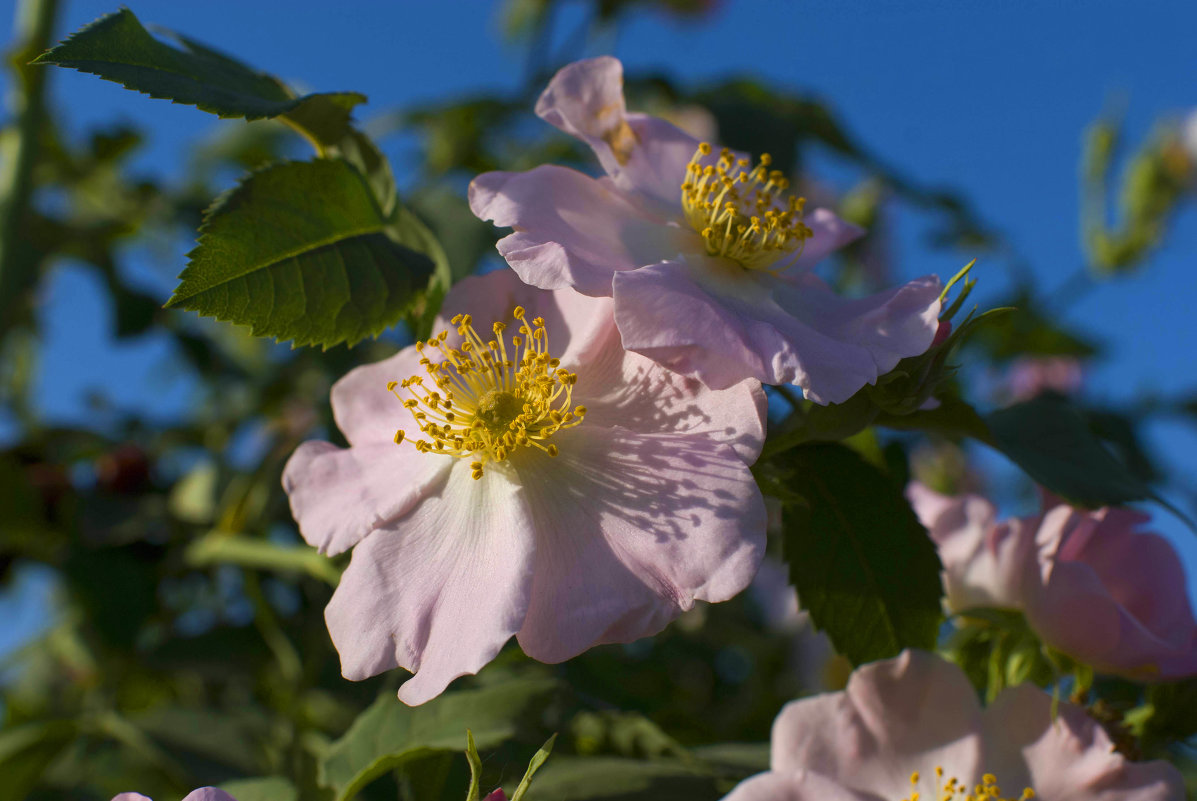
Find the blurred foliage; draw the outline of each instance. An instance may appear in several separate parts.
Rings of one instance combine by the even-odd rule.
[[[6,658],[0,685],[0,799],[106,799],[132,788],[163,801],[203,784],[219,784],[242,801],[463,798],[471,787],[515,789],[529,756],[554,731],[561,735],[526,799],[718,798],[738,781],[767,767],[769,725],[784,702],[821,686],[803,684],[798,663],[820,651],[808,638],[764,625],[768,616],[747,596],[690,611],[659,636],[628,645],[599,647],[563,665],[539,665],[511,646],[488,668],[423,708],[408,709],[395,701],[396,674],[356,683],[343,680],[321,614],[348,558],[327,559],[300,542],[278,481],[283,464],[298,443],[311,436],[338,437],[327,400],[330,384],[355,365],[388,356],[405,337],[425,335],[449,285],[494,260],[497,232],[468,212],[464,186],[478,172],[562,161],[590,169],[590,155],[546,125],[530,124],[532,101],[546,78],[596,35],[647,9],[702,24],[716,4],[699,0],[595,0],[580,31],[554,35],[555,0],[512,0],[504,5],[504,31],[529,53],[525,87],[511,97],[474,97],[384,111],[359,128],[350,116],[362,96],[342,92],[299,96],[277,81],[179,35],[169,44],[151,36],[127,10],[104,19],[40,60],[83,69],[226,116],[269,120],[231,120],[171,175],[139,176],[129,165],[153,133],[116,125],[72,131],[44,106],[49,68],[27,63],[51,46],[58,4],[37,0],[10,51],[14,104],[0,136],[5,168],[0,190],[0,405],[14,432],[0,449],[0,581],[9,590],[33,573],[46,578],[56,598],[48,628]],[[1146,398],[1141,407],[1085,409],[1046,397],[995,414],[973,407],[956,361],[1000,366],[1026,354],[1100,359],[1101,346],[1062,325],[1057,303],[1027,283],[1000,316],[962,314],[946,337],[843,405],[819,407],[775,395],[778,421],[757,475],[785,508],[770,550],[804,554],[829,546],[868,557],[795,576],[814,617],[857,662],[935,641],[940,618],[936,555],[900,493],[914,444],[944,454],[966,439],[998,445],[1035,478],[1084,502],[1148,498],[1165,471],[1141,442],[1146,417],[1164,413],[1197,423],[1197,401]],[[353,342],[403,320],[384,340],[322,351],[274,346],[238,328],[168,310],[130,276],[133,248],[169,255],[205,222],[209,233],[269,164],[282,162],[311,146],[320,160],[288,163],[287,173],[334,170],[364,202],[365,225],[333,226],[334,251],[365,236],[385,238],[379,274],[409,282],[356,329],[300,336],[284,326],[260,326],[258,333],[320,343]],[[868,290],[888,284],[884,216],[895,205],[921,215],[933,228],[931,246],[1000,257],[1010,246],[956,191],[922,185],[876,157],[824,101],[747,77],[694,87],[661,75],[628,75],[629,105],[708,129],[730,147],[772,154],[779,168],[797,175],[828,153],[857,172],[856,186],[818,198],[871,231],[840,258],[842,286]],[[76,428],[45,423],[32,388],[44,344],[36,306],[38,289],[67,264],[99,277],[118,338],[165,337],[173,362],[195,385],[185,416],[167,421],[111,413]],[[1102,205],[1116,152],[1116,126],[1104,121],[1091,131],[1084,173],[1087,277],[1143,265],[1192,182],[1174,136],[1162,132],[1133,157],[1120,196],[1120,228],[1107,229]],[[1059,679],[1017,620],[973,619],[949,645],[983,692],[1025,678],[1048,684]],[[1197,702],[1188,683],[1113,691],[1099,681],[1091,692],[1123,707],[1134,735],[1151,754],[1192,736]],[[100,25],[120,28],[148,64],[172,59],[180,73],[93,64]],[[376,141],[401,131],[418,139],[421,160],[401,199]],[[868,610],[818,600],[866,574],[876,579]],[[1082,443],[1085,469],[1044,456],[1048,435]],[[479,768],[462,756],[468,726],[485,754]],[[237,257],[272,270],[272,253]],[[878,620],[889,639],[860,631]],[[248,171],[241,189],[211,204]],[[191,264],[208,260],[203,240]],[[893,552],[881,539],[910,544]]]

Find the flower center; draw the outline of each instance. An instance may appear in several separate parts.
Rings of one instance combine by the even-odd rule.
[[[748,172],[749,162],[745,159],[736,160],[729,149],[724,148],[715,164],[705,166],[700,162],[713,151],[710,144],[702,142],[688,165],[686,177],[681,187],[682,205],[687,221],[704,239],[706,251],[711,255],[728,257],[747,269],[771,271],[770,266],[785,256],[800,253],[805,240],[813,234],[803,221],[804,198],[785,193],[790,183],[780,171],[767,169],[771,162],[769,154],[762,154],[757,166]]]
[[[1024,788],[1020,796],[1016,798],[1004,798],[996,777],[990,773],[984,774],[980,783],[970,788],[955,777],[948,777],[945,782],[943,768],[937,765],[935,772],[934,793],[929,801],[1029,801],[1035,797],[1035,791],[1029,787]],[[922,794],[919,790],[921,779],[920,773],[916,771],[910,777],[911,793],[901,801],[920,801]]]
[[[504,460],[518,447],[533,447],[555,457],[559,449],[546,441],[558,430],[579,425],[587,412],[585,406],[572,407],[572,390],[578,376],[559,367],[560,361],[550,356],[543,317],[527,323],[523,307],[515,307],[514,316],[519,323],[519,334],[511,337],[512,351],[509,355],[503,322],[493,323],[494,339],[484,341],[473,327],[470,315],[458,315],[451,320],[464,340],[457,349],[445,345],[448,333],[443,331],[426,342],[415,343],[421,355],[427,346],[440,351],[444,358],[436,363],[423,354],[420,360],[436,389],[426,388],[422,375],[386,385],[411,413],[423,438],[410,440],[419,451],[476,458],[471,464],[473,479],[481,478],[486,462]],[[398,444],[407,439],[404,430],[397,430],[393,440]]]

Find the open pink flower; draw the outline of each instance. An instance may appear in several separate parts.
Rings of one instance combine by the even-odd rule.
[[[729,151],[716,152],[658,117],[626,112],[620,62],[606,56],[572,64],[559,71],[540,98],[535,112],[548,122],[590,145],[608,175],[598,180],[561,166],[543,165],[524,173],[492,172],[478,176],[470,186],[470,206],[477,216],[516,230],[497,244],[501,253],[523,281],[545,289],[571,287],[590,296],[613,296],[616,321],[625,347],[718,390],[750,377],[771,384],[797,383],[807,397],[819,403],[841,402],[894,367],[901,358],[925,352],[935,333],[940,306],[938,278],[925,277],[898,288],[860,299],[840,298],[808,268],[858,235],[860,230],[821,208],[807,214],[803,200],[787,194],[788,182],[780,172],[768,170],[767,155],[751,170],[747,159]]]
[[[212,787],[205,787],[194,790],[184,797],[181,801],[237,801],[232,796],[222,790]],[[152,801],[148,797],[134,792],[124,792],[114,797],[111,801]]]
[[[326,554],[357,547],[325,615],[345,676],[356,681],[400,665],[416,673],[398,692],[402,700],[416,705],[437,696],[454,677],[476,672],[515,634],[527,655],[545,662],[562,662],[597,644],[629,641],[655,633],[697,600],[724,601],[748,586],[762,557],[765,527],[764,503],[748,468],[763,443],[765,400],[759,384],[747,381],[716,392],[622,349],[608,299],[591,299],[571,291],[547,292],[524,285],[508,270],[464,280],[449,293],[444,308],[470,315],[453,319],[456,334],[407,348],[388,360],[354,369],[331,390],[334,415],[351,448],[313,441],[299,446],[282,478],[303,537]],[[512,319],[519,332],[512,337],[501,330]],[[473,321],[494,338],[478,338]]]
[[[994,506],[979,496],[946,497],[915,483],[907,491],[917,513],[939,547],[949,605],[956,612],[978,607],[996,607],[1020,610],[1043,642],[1101,671],[1142,680],[1175,679],[1197,674],[1197,623],[1188,602],[1183,567],[1173,547],[1160,535],[1137,530],[1151,518],[1133,510],[1115,508],[1087,511],[1047,498],[1042,514],[998,522]]]
[[[817,696],[788,704],[773,723],[770,771],[745,780],[725,801],[897,801],[916,792],[925,799],[963,798],[980,785],[1004,798],[1036,797],[1056,801],[1183,801],[1182,775],[1166,762],[1131,763],[1115,751],[1105,731],[1079,708],[1062,702],[1053,716],[1052,697],[1033,686],[1023,685],[1003,691],[991,706],[983,710],[961,669],[929,653],[908,650],[895,659],[866,665],[853,672],[845,691]]]

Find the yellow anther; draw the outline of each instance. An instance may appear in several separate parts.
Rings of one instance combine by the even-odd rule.
[[[916,771],[911,774],[910,780],[911,786],[917,785],[920,779],[920,772]]]
[[[400,429],[396,431],[396,432],[393,438],[394,443],[399,444],[403,442],[405,435],[404,430]]]
[[[542,316],[525,323],[525,308],[515,307],[513,314],[525,336],[513,336],[508,344],[503,336],[507,326],[500,321],[491,325],[496,338],[485,342],[473,327],[471,315],[459,314],[452,319],[462,340],[454,349],[445,345],[449,332],[443,331],[432,337],[426,344],[441,351],[443,358],[438,364],[424,357],[420,362],[435,381],[436,391],[425,389],[419,375],[387,384],[388,390],[398,395],[427,439],[407,440],[402,431],[395,433],[394,442],[410,441],[418,452],[475,457],[470,466],[472,479],[481,479],[487,463],[505,460],[518,448],[534,447],[555,457],[559,449],[546,441],[556,431],[579,424],[585,410],[571,411],[575,374],[559,368],[560,362],[547,352],[548,334]],[[406,391],[406,397],[395,390],[399,387]]]
[[[689,223],[703,237],[705,250],[711,255],[729,258],[747,269],[770,270],[776,262],[796,257],[811,232],[802,219],[804,199],[782,194],[790,184],[780,171],[766,169],[772,163],[768,154],[763,154],[757,167],[749,170],[747,159],[735,159],[728,149],[723,150],[716,164],[701,165],[698,161],[712,152],[708,144],[699,147],[687,168],[687,178],[681,186],[683,210]]]

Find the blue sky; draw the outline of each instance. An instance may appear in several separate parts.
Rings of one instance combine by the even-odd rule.
[[[600,51],[620,56],[629,70],[655,69],[696,84],[735,74],[748,74],[823,97],[871,151],[924,184],[961,188],[984,220],[1006,232],[1042,287],[1058,286],[1082,264],[1077,225],[1077,163],[1082,129],[1113,102],[1124,106],[1129,143],[1140,141],[1156,120],[1197,107],[1197,4],[1184,0],[1132,4],[1107,0],[882,2],[840,0],[721,2],[712,18],[690,24],[651,14],[628,22]],[[523,52],[501,42],[496,7],[490,3],[359,0],[334,5],[312,2],[129,0],[140,19],[172,28],[312,90],[359,90],[371,97],[360,118],[399,106],[520,86]],[[1089,397],[1117,401],[1145,393],[1197,395],[1197,330],[1189,311],[1197,299],[1197,215],[1191,205],[1178,219],[1166,246],[1135,275],[1103,285],[1069,308],[1065,320],[1099,337],[1110,356],[1087,376]],[[150,337],[119,345],[111,340],[99,285],[86,270],[67,268],[46,286],[43,307],[48,339],[38,387],[47,419],[87,420],[86,394],[99,388],[120,407],[169,418],[191,402],[187,378],[172,368],[170,345]],[[160,175],[176,174],[191,145],[217,127],[239,124],[131,93],[90,76],[57,70],[51,95],[71,130],[125,119],[150,134],[137,168]],[[898,275],[951,274],[972,254],[928,251],[923,240],[926,220],[901,207],[895,215]],[[1197,427],[1172,421],[1151,426],[1152,440],[1178,474],[1197,477]],[[187,247],[182,242],[174,255],[134,254],[130,266],[145,285],[165,298]],[[62,0],[62,35],[115,8],[117,0]],[[1160,511],[1159,527],[1183,548],[1190,577],[1197,577],[1197,537]],[[989,258],[978,265],[982,301],[1008,286],[1007,263]],[[559,17],[557,42],[565,41],[582,16],[575,5]],[[401,180],[412,166],[396,143],[387,143]],[[10,39],[7,18],[0,21],[0,40]],[[1192,513],[1194,498],[1175,498]]]

